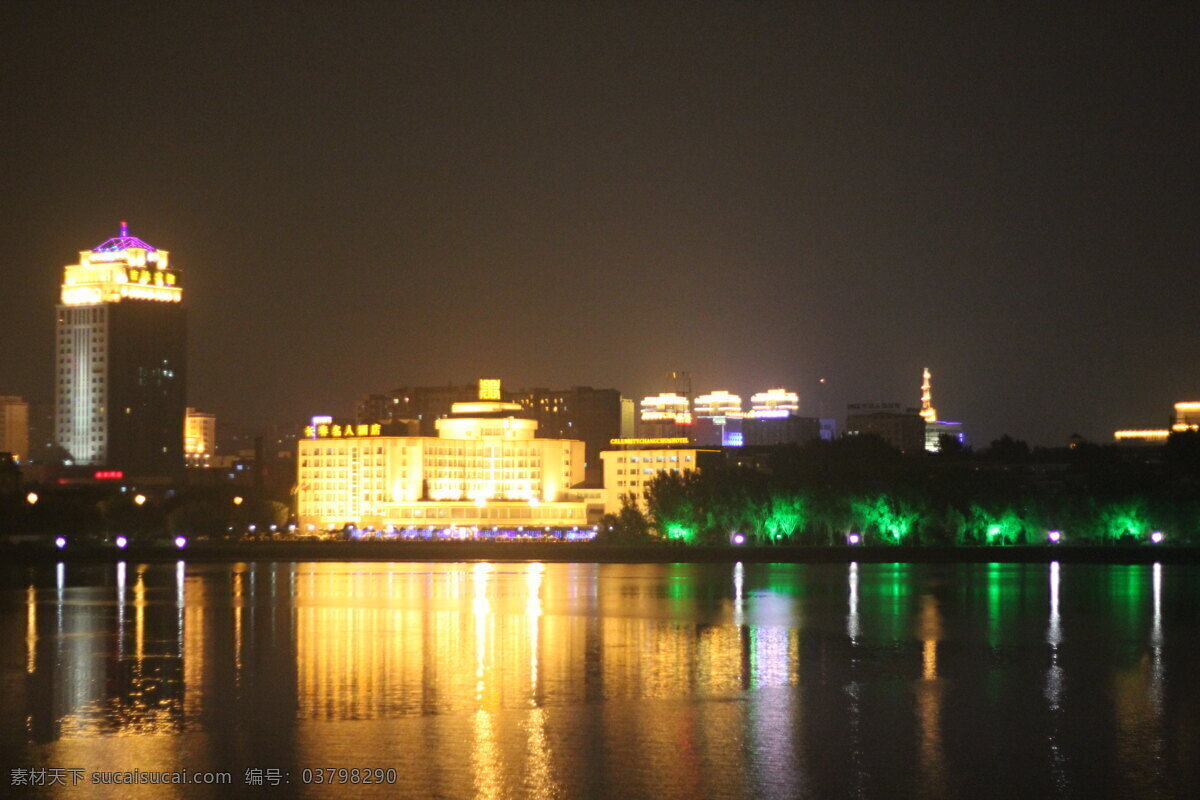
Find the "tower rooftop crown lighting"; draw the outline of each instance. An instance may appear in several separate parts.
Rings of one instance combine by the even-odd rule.
[[[118,236],[108,239],[93,249],[80,252],[80,263],[65,267],[60,297],[62,305],[89,305],[127,300],[146,300],[160,302],[182,302],[179,270],[170,268],[168,251],[158,249],[137,237],[129,235],[128,224],[122,220]]]

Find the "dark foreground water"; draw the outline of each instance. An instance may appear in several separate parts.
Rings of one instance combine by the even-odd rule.
[[[16,797],[249,797],[642,798],[761,797],[1200,797],[1200,568],[1192,566],[992,565],[695,565],[276,563],[191,566],[178,565],[54,565],[0,569],[0,795]],[[228,787],[94,784],[158,772],[228,772]]]

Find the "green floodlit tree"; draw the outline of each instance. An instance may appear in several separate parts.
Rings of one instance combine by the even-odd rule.
[[[808,517],[808,508],[804,498],[796,494],[779,491],[772,493],[764,508],[760,530],[767,540],[772,543],[784,540],[790,541],[797,531],[802,531],[807,527]]]
[[[990,512],[973,503],[965,524],[972,540],[989,545],[1011,545],[1026,541],[1026,521],[1012,509],[1005,509],[999,512]]]
[[[1103,507],[1098,514],[1097,523],[1101,538],[1109,542],[1130,541],[1143,541],[1149,538],[1152,528],[1147,518],[1146,503],[1140,497],[1123,502],[1111,503]]]
[[[883,493],[873,497],[852,500],[850,506],[850,515],[853,524],[861,528],[864,534],[873,533],[885,544],[901,544],[912,534],[921,516],[919,512],[897,499]]]
[[[660,472],[645,488],[649,523],[659,536],[669,540],[692,543],[696,540],[700,519],[694,497],[699,474],[695,472],[679,473]]]
[[[1183,546],[1200,539],[1200,468],[1194,469],[1189,440],[1177,442],[1172,460],[1146,461],[1115,447],[1078,445],[1075,449],[1050,452],[1004,438],[983,454],[965,451],[955,457],[904,456],[872,438],[780,447],[763,462],[761,471],[739,468],[660,474],[646,486],[646,514],[653,536],[693,544],[727,545],[736,533],[763,544],[813,543],[839,544],[846,533],[857,532],[874,543],[978,546],[1036,544],[1095,544],[1118,541],[1150,543],[1151,532],[1162,529],[1166,543]],[[1051,530],[1062,532],[1052,543],[1047,536]]]

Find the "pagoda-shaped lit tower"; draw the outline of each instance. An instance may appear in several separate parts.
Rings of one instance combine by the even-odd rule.
[[[920,416],[928,423],[937,422],[937,417],[936,410],[932,405],[931,374],[929,368],[924,368],[923,373],[923,380],[921,388],[921,407]]]
[[[931,373],[929,369],[924,368],[921,389],[921,406],[920,415],[925,423],[925,449],[929,452],[941,452],[941,436],[947,435],[955,439],[961,444],[965,444],[966,440],[961,423],[942,420],[938,419],[936,410],[932,403]]]
[[[56,338],[56,438],[74,464],[101,466],[126,473],[128,477],[176,476],[183,468],[182,445],[185,413],[186,333],[180,271],[170,265],[168,253],[130,235],[126,222],[121,222],[120,235],[80,254],[79,264],[65,266],[57,315]]]

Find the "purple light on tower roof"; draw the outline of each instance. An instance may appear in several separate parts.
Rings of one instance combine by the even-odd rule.
[[[129,236],[127,222],[122,220],[118,237],[112,238],[93,248],[93,252],[116,252],[134,248],[139,248],[151,251],[157,250],[156,248],[137,237]]]

